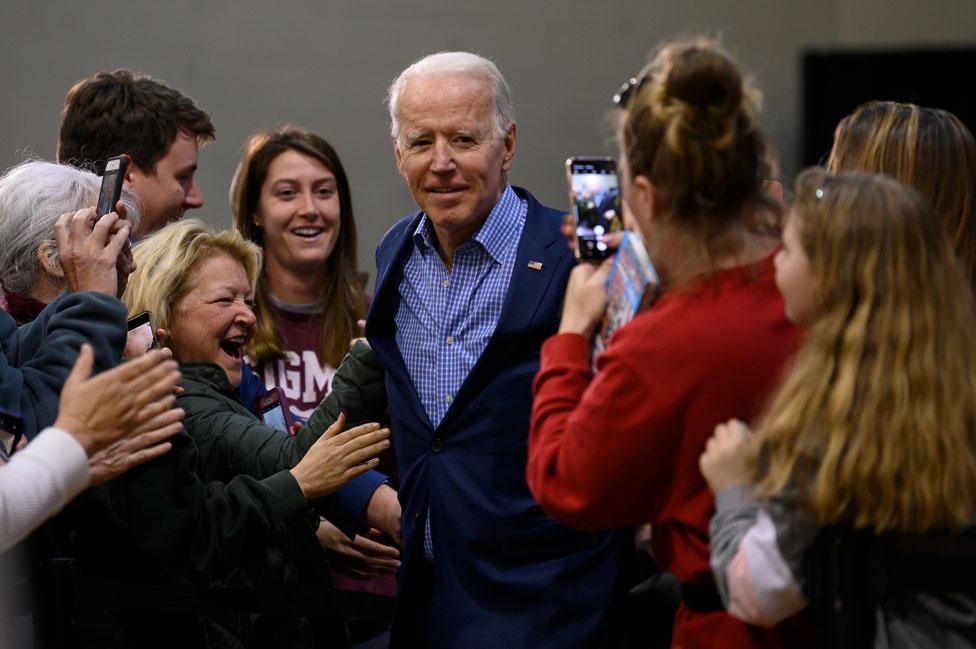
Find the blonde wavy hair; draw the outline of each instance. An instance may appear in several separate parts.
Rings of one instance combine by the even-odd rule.
[[[761,498],[796,488],[801,506],[809,508],[821,526],[847,520],[858,527],[915,532],[971,525],[976,501],[976,329],[971,291],[931,206],[918,192],[888,177],[847,174],[829,177],[824,169],[806,170],[797,180],[795,212],[801,244],[809,259],[817,287],[818,315],[792,367],[757,427],[756,446],[761,474],[757,489]]]
[[[259,276],[262,265],[262,253],[260,247],[248,241],[236,230],[213,231],[201,220],[185,218],[172,223],[143,239],[132,250],[137,266],[136,271],[131,274],[123,298],[130,317],[145,311],[151,312],[154,327],[168,329],[174,307],[196,284],[194,272],[204,260],[224,254],[243,265],[252,290]]]
[[[972,286],[976,291],[976,140],[966,126],[953,114],[945,110],[889,101],[870,101],[841,120],[836,129],[833,146],[827,166],[831,174],[846,171],[887,174],[913,187],[929,199],[942,219],[947,235],[970,280]]]

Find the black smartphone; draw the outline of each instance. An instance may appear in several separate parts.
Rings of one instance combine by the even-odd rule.
[[[96,209],[96,219],[114,210],[120,198],[122,187],[128,162],[128,157],[123,155],[110,158],[106,163]]]
[[[262,421],[267,425],[285,432],[292,435],[291,421],[286,410],[283,405],[278,388],[274,387],[257,396],[256,404],[261,414]]]
[[[571,157],[566,162],[567,177],[570,193],[570,205],[576,225],[576,245],[578,258],[586,260],[601,260],[609,256],[611,252],[604,240],[605,236],[623,230],[622,214],[620,204],[620,189],[614,159],[609,157]]]
[[[5,461],[15,452],[23,434],[23,422],[18,413],[13,412],[4,408],[0,407],[0,459]]]
[[[159,344],[157,339],[150,312],[145,311],[128,319],[128,333],[126,345],[123,357],[128,358],[135,358],[146,353],[151,349],[158,348]]]

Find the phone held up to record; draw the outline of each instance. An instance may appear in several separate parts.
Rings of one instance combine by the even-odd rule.
[[[607,235],[622,231],[623,227],[620,200],[620,188],[614,159],[610,157],[571,157],[566,162],[566,166],[570,197],[570,204],[576,227],[576,246],[578,259],[599,261],[609,256],[611,251],[605,241]]]
[[[283,406],[278,388],[274,387],[257,396],[257,406],[261,414],[262,421],[268,426],[278,429],[289,434],[293,434],[291,430],[291,422],[287,412]]]
[[[136,358],[145,354],[151,349],[155,349],[160,347],[151,319],[150,311],[145,311],[127,320],[128,333],[126,347],[123,356],[127,358]]]
[[[129,159],[125,155],[111,158],[106,162],[96,209],[96,218],[100,218],[104,215],[115,210],[117,204],[120,199],[122,187]]]

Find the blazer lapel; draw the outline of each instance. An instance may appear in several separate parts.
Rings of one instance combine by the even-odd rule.
[[[529,195],[529,207],[508,290],[498,323],[488,344],[462,385],[439,427],[448,426],[462,408],[481,391],[504,363],[522,336],[529,328],[548,292],[554,287],[561,290],[565,283],[553,280],[566,276],[569,257],[559,246],[566,245],[563,237],[545,216],[539,203]]]
[[[420,212],[415,217],[405,222],[405,227],[398,233],[394,234],[385,251],[387,263],[382,267],[378,264],[374,299],[369,309],[365,333],[371,346],[384,365],[389,378],[407,398],[417,417],[432,430],[432,426],[417,393],[395,339],[396,331],[395,316],[399,303],[399,285],[403,266],[411,251],[412,235],[420,221]]]

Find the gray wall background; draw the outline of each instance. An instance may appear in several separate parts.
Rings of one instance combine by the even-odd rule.
[[[518,149],[511,181],[529,187],[542,201],[559,207],[566,202],[563,162],[569,155],[614,153],[608,119],[609,98],[620,84],[639,69],[656,43],[675,34],[717,33],[759,83],[766,96],[763,123],[779,150],[787,179],[798,169],[800,141],[800,56],[804,49],[973,45],[976,40],[976,0],[710,0],[675,2],[628,0],[496,0],[488,2],[433,0],[275,0],[267,2],[220,0],[170,0],[142,2],[4,0],[0,9],[0,76],[5,90],[0,101],[0,167],[5,168],[29,156],[54,159],[60,108],[72,83],[103,68],[128,67],[167,81],[191,95],[214,118],[219,139],[201,151],[198,179],[207,204],[194,214],[221,228],[230,225],[227,190],[245,138],[253,131],[286,122],[317,130],[337,148],[350,176],[360,240],[360,266],[374,275],[372,252],[381,234],[400,216],[413,209],[413,202],[394,166],[383,99],[389,83],[406,65],[430,52],[447,49],[469,49],[493,59],[508,79],[517,105]]]

